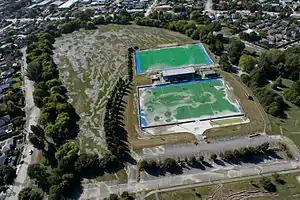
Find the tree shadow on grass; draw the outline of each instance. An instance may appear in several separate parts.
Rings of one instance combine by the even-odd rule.
[[[272,160],[277,159],[279,160],[284,159],[273,150],[268,150],[268,152],[264,154],[255,155],[242,158],[236,158],[233,160],[227,160],[225,161],[231,164],[241,165],[246,163],[257,164],[264,162],[266,160]]]
[[[226,165],[225,162],[219,159],[215,160],[215,162],[217,165],[224,166]]]
[[[191,168],[187,167],[188,166],[192,167],[193,168],[204,170],[206,169],[204,165],[200,162],[197,162],[193,164],[186,164],[186,168],[189,169]]]
[[[159,176],[165,176],[166,172],[163,168],[156,168],[152,169],[147,169],[146,172],[151,175],[154,176],[158,177]]]
[[[212,168],[214,167],[209,163],[206,161],[202,161],[202,164],[207,167]]]

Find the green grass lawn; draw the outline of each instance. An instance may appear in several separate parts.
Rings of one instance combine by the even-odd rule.
[[[282,134],[288,137],[293,140],[298,147],[300,147],[300,128],[299,130],[300,124],[300,107],[297,106],[293,104],[286,100],[284,101],[288,104],[289,108],[286,112],[287,116],[286,118],[280,118],[269,115],[271,116],[269,116],[271,120],[272,126],[272,134]],[[293,81],[287,79],[283,79],[283,85],[286,87],[290,87],[293,83]],[[273,91],[275,91],[283,97],[283,91],[275,90]],[[271,85],[270,88],[271,90]]]
[[[226,27],[222,27],[221,32],[229,36],[231,36],[233,32],[234,31],[230,28]]]
[[[241,118],[231,118],[227,119],[219,120],[210,121],[210,124],[213,125],[223,125],[241,122],[243,122],[243,119]]]
[[[231,199],[228,197],[240,192],[254,191],[261,192],[262,196],[260,197],[247,198],[247,199],[258,200],[286,200],[290,199],[297,200],[300,194],[300,185],[296,178],[300,173],[296,173],[294,174],[280,175],[281,179],[283,179],[286,183],[283,185],[276,183],[273,177],[269,177],[272,183],[276,185],[277,192],[264,194],[265,190],[260,186],[259,179],[252,179],[243,181],[227,183],[221,185],[213,185],[200,187],[196,188],[192,188],[167,192],[158,193],[159,200],[169,200],[173,199],[180,200],[188,200],[205,199],[213,195],[214,199],[218,199],[222,200]],[[148,200],[156,200],[155,194],[145,198]],[[257,188],[254,184],[258,186]],[[243,197],[239,197],[240,199]]]
[[[118,180],[121,184],[123,183],[127,183],[128,181],[128,177],[126,173],[125,169],[122,169],[117,172],[118,173],[112,174],[106,173],[102,176],[97,177],[96,180],[96,181],[101,182],[105,181]]]

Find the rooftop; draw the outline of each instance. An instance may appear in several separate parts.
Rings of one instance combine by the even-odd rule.
[[[202,71],[201,73],[204,75],[212,75],[216,74],[214,70],[209,70],[207,71]]]
[[[74,4],[78,2],[80,0],[69,0],[60,6],[58,7],[61,8],[69,8]]]
[[[187,67],[185,68],[171,69],[163,70],[162,73],[163,76],[170,76],[179,75],[188,74],[195,73],[195,71],[193,67]]]

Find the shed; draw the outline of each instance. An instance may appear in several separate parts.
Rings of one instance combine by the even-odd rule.
[[[202,78],[212,78],[217,76],[216,72],[213,70],[208,70],[206,71],[201,71]]]

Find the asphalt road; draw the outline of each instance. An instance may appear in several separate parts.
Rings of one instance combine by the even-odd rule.
[[[205,5],[205,11],[207,12],[211,12],[212,10],[212,0],[207,0],[207,1]]]
[[[34,82],[28,80],[26,76],[24,76],[25,84],[25,97],[26,103],[25,107],[26,117],[26,143],[24,147],[24,150],[22,154],[26,156],[27,157],[23,158],[24,162],[20,167],[16,178],[12,187],[8,190],[7,195],[7,199],[10,200],[17,200],[17,195],[22,189],[27,179],[27,173],[28,165],[34,162],[36,162],[37,156],[37,152],[34,148],[32,144],[28,142],[28,134],[30,131],[30,127],[31,125],[35,125],[38,121],[40,113],[40,110],[36,107],[34,103],[32,94],[34,87]],[[24,69],[22,70],[23,75],[26,70],[27,66],[26,59],[26,48],[24,48],[20,50],[23,54]],[[34,151],[33,155],[29,155],[29,150],[34,150]]]

